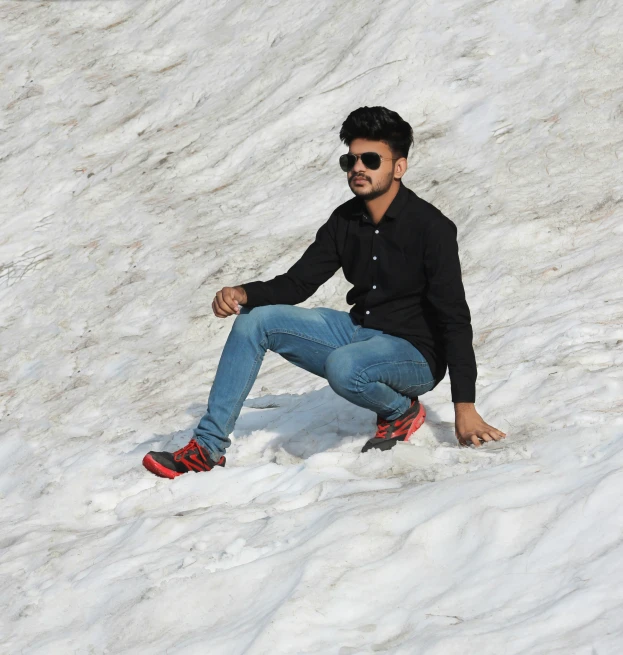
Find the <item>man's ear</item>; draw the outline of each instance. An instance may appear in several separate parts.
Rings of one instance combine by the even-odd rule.
[[[404,176],[408,167],[408,163],[406,157],[400,157],[396,162],[395,166],[394,177],[400,179]]]

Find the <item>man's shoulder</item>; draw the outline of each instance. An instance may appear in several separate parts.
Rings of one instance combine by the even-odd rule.
[[[456,233],[456,224],[449,218],[437,207],[430,202],[419,196],[409,188],[409,201],[407,205],[409,213],[416,217],[421,226],[427,231],[444,230],[454,230]]]

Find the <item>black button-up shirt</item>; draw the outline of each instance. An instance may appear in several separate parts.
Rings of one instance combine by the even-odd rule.
[[[477,376],[470,311],[466,302],[462,280],[455,224],[438,209],[418,196],[401,182],[399,191],[379,223],[375,225],[367,214],[364,201],[356,196],[336,208],[327,221],[318,229],[315,240],[287,272],[268,281],[256,281],[243,284],[247,297],[246,307],[279,304],[295,305],[306,300],[341,267],[345,277],[353,286],[346,296],[352,318],[360,325],[406,339],[420,351],[427,361],[437,386],[449,368],[452,402],[475,402],[475,383]]]

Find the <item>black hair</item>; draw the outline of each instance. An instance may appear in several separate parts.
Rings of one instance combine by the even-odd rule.
[[[381,106],[369,107],[365,106],[352,111],[343,123],[339,135],[342,141],[349,146],[354,139],[359,138],[385,142],[389,147],[394,155],[398,157],[407,157],[409,149],[413,144],[413,132],[411,126],[396,112]]]

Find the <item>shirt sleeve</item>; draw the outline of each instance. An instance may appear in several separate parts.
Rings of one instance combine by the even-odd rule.
[[[475,386],[477,373],[470,313],[466,300],[462,279],[457,240],[457,229],[454,223],[440,212],[432,221],[425,248],[425,267],[428,285],[427,297],[435,309],[438,327],[445,345],[447,363],[450,377],[452,402],[475,402]]]
[[[267,281],[255,281],[242,284],[247,296],[247,302],[245,306],[251,308],[258,306],[278,304],[296,305],[307,300],[325,282],[330,279],[341,266],[341,261],[338,253],[336,241],[337,214],[334,212],[326,223],[319,228],[316,234],[315,240],[305,251],[301,257],[287,272]]]

